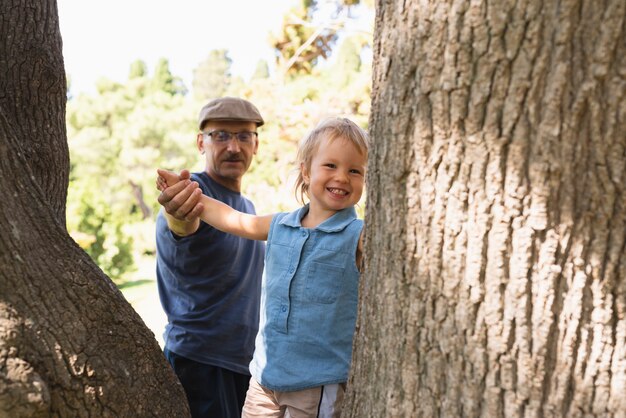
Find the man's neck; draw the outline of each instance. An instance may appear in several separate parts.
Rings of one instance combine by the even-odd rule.
[[[209,177],[219,184],[237,193],[241,193],[241,178],[235,179],[220,176],[210,170],[205,170],[205,171]]]

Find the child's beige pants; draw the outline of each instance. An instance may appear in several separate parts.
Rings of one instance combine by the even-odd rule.
[[[278,392],[263,387],[252,377],[250,383],[242,413],[242,418],[339,418],[346,384],[334,384],[291,392]]]

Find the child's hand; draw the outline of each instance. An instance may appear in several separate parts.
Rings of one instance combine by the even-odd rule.
[[[190,171],[183,169],[179,175],[171,171],[161,169],[157,169],[158,176],[156,182],[157,189],[162,192],[168,187],[172,186],[180,181],[185,180],[190,178]]]

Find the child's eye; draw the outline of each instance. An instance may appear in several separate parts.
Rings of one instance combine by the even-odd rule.
[[[323,165],[327,167],[330,168],[336,168],[336,165],[332,163],[327,163]]]
[[[357,169],[352,169],[351,168],[350,173],[357,174],[361,174],[361,171]]]

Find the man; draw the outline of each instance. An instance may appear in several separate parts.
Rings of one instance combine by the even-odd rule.
[[[199,152],[205,157],[205,171],[190,175],[185,170],[179,176],[184,180],[162,192],[158,199],[163,208],[157,219],[156,233],[157,251],[157,283],[162,306],[169,320],[164,333],[165,354],[184,387],[193,417],[240,417],[250,378],[248,367],[254,350],[254,340],[258,329],[260,292],[264,253],[264,244],[223,233],[200,221],[198,216],[203,208],[198,202],[201,192],[217,199],[242,212],[255,213],[254,205],[241,195],[241,181],[258,149],[257,128],[265,123],[253,103],[237,98],[226,97],[210,101],[201,110],[199,117],[199,131],[196,141]]]

